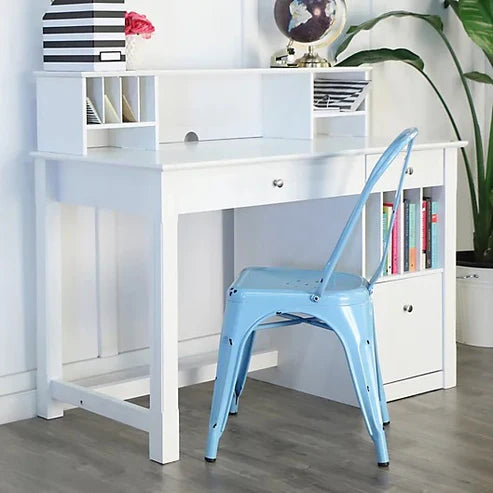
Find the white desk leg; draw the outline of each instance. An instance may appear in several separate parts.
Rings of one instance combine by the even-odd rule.
[[[442,197],[441,202],[443,206],[441,222],[441,227],[443,259],[443,333],[443,341],[444,389],[457,386],[457,356],[456,333],[456,232],[457,165],[458,149],[446,149],[444,153],[445,159],[445,178],[444,185],[441,189]]]
[[[63,410],[62,403],[55,401],[51,398],[49,386],[51,379],[62,379],[62,320],[61,297],[61,242],[60,205],[53,200],[49,191],[49,179],[45,160],[37,159],[35,163],[36,217],[37,294],[37,415],[49,420],[63,416]]]
[[[150,444],[150,459],[161,464],[165,464],[179,460],[179,421],[178,398],[178,249],[178,216],[165,213],[164,218],[154,221],[153,258],[153,307],[152,311],[153,317],[150,342],[151,352],[151,374],[150,378],[151,420],[149,436]]]

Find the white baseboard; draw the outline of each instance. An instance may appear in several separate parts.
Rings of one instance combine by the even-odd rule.
[[[385,391],[388,403],[389,402],[424,393],[437,390],[444,388],[443,379],[443,371],[438,371],[436,372],[396,382],[385,384]]]
[[[33,390],[8,395],[0,396],[0,424],[4,424],[32,418],[36,416],[36,391]]]

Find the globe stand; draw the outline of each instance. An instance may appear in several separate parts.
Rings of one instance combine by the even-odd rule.
[[[308,51],[305,55],[296,61],[296,65],[300,68],[326,68],[331,66],[327,59],[322,57],[316,53],[313,46],[309,46]]]

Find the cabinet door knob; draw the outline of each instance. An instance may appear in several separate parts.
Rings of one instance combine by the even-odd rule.
[[[408,313],[411,313],[414,309],[413,305],[404,305],[403,310]]]
[[[281,179],[275,179],[273,182],[273,186],[278,188],[282,188],[284,185],[284,181]]]
[[[413,175],[414,171],[415,170],[411,167],[408,167],[406,171],[406,174],[409,175]]]

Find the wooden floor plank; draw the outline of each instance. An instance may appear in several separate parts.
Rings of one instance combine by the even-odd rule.
[[[381,492],[484,493],[493,492],[493,350],[459,346],[459,383],[456,389],[435,392],[391,403],[390,408],[392,423],[387,432],[392,465],[388,471],[377,468],[372,444],[366,432],[359,410],[315,397],[249,379],[238,417],[231,418],[221,443],[218,462],[206,465],[203,460],[212,385],[207,383],[180,390],[182,461],[162,467],[147,460],[148,446],[146,434],[101,417],[79,410],[68,411],[63,419],[47,422],[38,418],[0,427],[0,493],[158,492],[175,493],[310,493],[333,492],[377,493]],[[136,401],[145,407],[149,401],[145,398]]]

